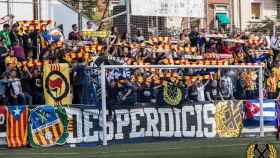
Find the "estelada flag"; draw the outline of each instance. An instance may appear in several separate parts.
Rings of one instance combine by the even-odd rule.
[[[44,65],[44,75],[43,80],[45,100],[47,105],[68,105],[72,103],[72,99],[70,95],[70,81],[69,79],[70,69],[68,64],[47,64],[49,65]]]
[[[27,129],[28,115],[29,111],[27,106],[11,106],[13,107],[8,107],[7,113],[6,118],[7,116],[7,125],[6,129],[7,137],[7,141],[8,147],[13,148],[26,146],[27,144]]]

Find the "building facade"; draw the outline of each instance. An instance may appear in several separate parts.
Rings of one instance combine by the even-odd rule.
[[[223,27],[230,29],[231,27],[233,16],[233,7],[232,0],[208,0],[207,18],[207,26],[211,29],[215,28],[216,29]]]
[[[205,2],[207,2],[205,13],[207,16],[206,18],[202,19],[187,18],[187,17],[182,19],[182,23],[181,25],[182,29],[189,29],[194,26],[192,24],[194,20],[199,20],[200,22],[199,28],[202,29],[206,29],[211,30],[215,29],[217,30],[222,27],[230,29],[232,25],[233,13],[232,14],[233,8],[232,0],[205,0]]]
[[[233,23],[235,27],[242,30],[246,30],[249,26],[255,23],[258,23],[267,18],[271,19],[275,21],[279,16],[280,12],[279,11],[280,5],[280,1],[278,0],[233,0],[234,12],[233,10],[234,16]]]
[[[234,29],[241,30],[245,30],[256,23],[260,23],[264,19],[268,18],[274,21],[277,19],[280,19],[280,0],[206,0],[208,1],[206,13],[207,15],[207,19],[200,19],[200,28],[207,28],[211,30],[214,29],[218,30],[221,26],[222,27],[232,30]],[[191,27],[192,18],[183,18],[182,23],[182,29]]]

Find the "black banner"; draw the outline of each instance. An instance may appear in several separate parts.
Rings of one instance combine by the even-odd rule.
[[[205,137],[210,138],[216,136],[215,113],[215,104],[199,104],[197,105],[187,105],[180,108],[170,108],[166,107],[164,108],[146,107],[117,109],[113,110],[111,116],[107,113],[107,141],[129,140],[137,138],[186,138]],[[102,114],[99,109],[89,109],[69,108],[67,109],[68,117],[72,122],[73,130],[69,134],[68,143],[84,143],[91,142],[101,143],[103,139],[102,124]]]

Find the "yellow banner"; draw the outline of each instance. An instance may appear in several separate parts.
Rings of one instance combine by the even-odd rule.
[[[243,128],[243,121],[242,123],[243,118],[241,105],[244,103],[241,101],[221,101],[217,103],[216,108],[215,119],[216,125],[216,129],[218,136],[223,138],[236,137],[240,137],[242,126]]]
[[[44,83],[44,89],[45,103],[48,105],[68,105],[72,103],[72,99],[70,95],[70,81],[69,79],[70,69],[68,64],[49,64],[44,66],[44,75],[43,79]]]
[[[110,34],[110,32],[106,31],[82,31],[82,36],[91,37],[98,37],[105,38],[109,36]]]

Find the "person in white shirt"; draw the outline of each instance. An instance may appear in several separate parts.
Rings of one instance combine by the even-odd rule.
[[[209,81],[209,80],[203,84],[201,80],[199,80],[198,82],[197,80],[197,84],[196,88],[197,92],[198,96],[197,94],[197,99],[199,102],[203,102],[206,101],[205,98],[205,87],[208,85]]]
[[[92,21],[88,21],[86,27],[84,31],[97,31],[98,28],[97,23],[96,23]]]
[[[86,28],[82,30],[84,31],[82,32],[92,32],[97,31],[98,28],[97,23],[96,23],[92,21],[88,21],[86,25]],[[96,40],[90,35],[82,34],[82,37],[84,41],[91,41]]]
[[[271,48],[274,50],[278,50],[279,52],[280,48],[279,45],[280,47],[280,36],[272,36],[270,41],[271,43]]]
[[[279,53],[280,49],[280,36],[278,35],[276,36],[272,36],[271,39],[271,47],[273,51],[273,60],[275,60]]]
[[[223,96],[223,98],[228,99],[232,99],[233,97],[233,84],[232,80],[228,75],[227,73],[225,76],[221,77],[219,85],[220,87],[221,93]]]
[[[20,81],[17,77],[17,73],[16,70],[12,70],[11,73],[9,81],[11,81],[10,88],[10,92],[12,106],[13,105],[25,104],[24,94],[22,88],[21,82]]]
[[[267,49],[269,49],[271,48],[271,32],[269,31],[268,30],[265,36],[266,46]]]

